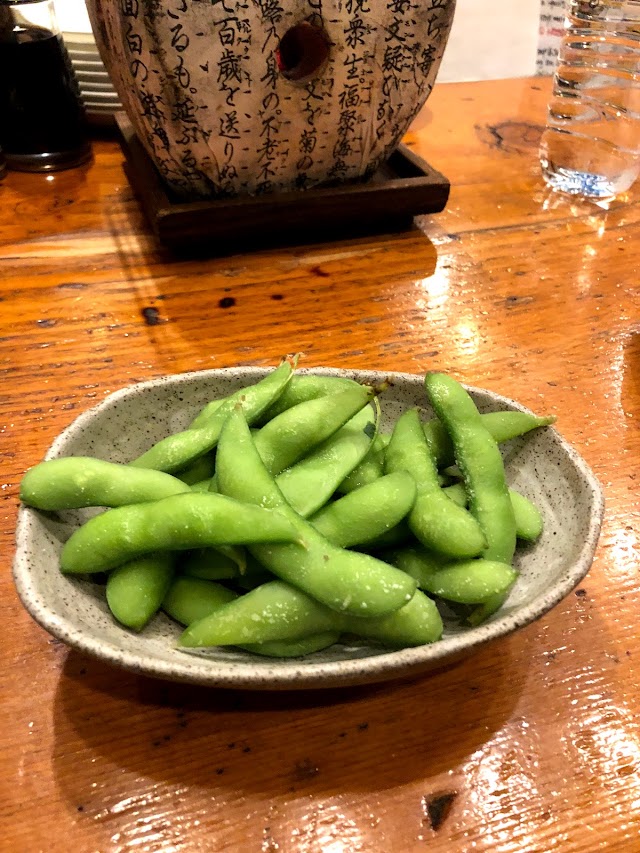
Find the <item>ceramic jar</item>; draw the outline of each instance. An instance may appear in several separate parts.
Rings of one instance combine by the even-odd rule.
[[[97,44],[129,118],[166,184],[182,199],[303,189],[326,183],[366,178],[388,157],[432,91],[452,22],[456,0],[87,0]]]

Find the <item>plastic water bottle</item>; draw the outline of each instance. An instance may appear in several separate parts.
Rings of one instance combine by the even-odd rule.
[[[640,173],[640,0],[568,0],[564,35],[561,43],[546,127],[541,140],[540,159],[543,175],[550,186],[560,191],[595,199],[611,199],[630,188]]]

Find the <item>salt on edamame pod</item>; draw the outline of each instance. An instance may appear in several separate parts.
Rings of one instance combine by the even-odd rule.
[[[346,377],[328,376],[313,374],[295,374],[278,397],[263,414],[259,421],[262,425],[288,409],[303,402],[332,394],[350,388],[356,387],[359,383]]]
[[[158,552],[135,559],[114,569],[108,576],[106,587],[106,599],[111,612],[120,623],[139,632],[157,612],[170,585],[174,571],[173,555],[167,552]]]
[[[322,507],[331,497],[348,472],[352,471],[365,456],[375,437],[377,426],[377,417],[370,406],[366,406],[331,437],[317,447],[296,464],[284,471],[276,477],[276,482],[287,502],[302,516],[307,518]]]
[[[288,409],[271,420],[254,435],[255,446],[267,470],[275,476],[296,463],[313,448],[332,436],[354,416],[367,405],[375,394],[375,390],[367,386],[360,385],[332,395],[310,400]]]
[[[326,505],[309,520],[316,530],[335,545],[344,548],[362,545],[386,533],[398,524],[412,509],[416,495],[416,485],[411,475],[403,470],[382,477],[366,486],[351,492],[334,502]]]
[[[430,594],[451,601],[463,604],[481,604],[496,595],[506,595],[516,579],[517,573],[509,564],[482,559],[458,561],[444,561],[436,555],[417,549],[408,548],[399,550],[388,555],[393,564],[406,571],[417,580],[419,588]]]
[[[543,529],[543,516],[533,502],[517,491],[509,488],[509,494],[513,508],[516,527],[516,538],[532,542],[539,538]],[[444,493],[459,506],[467,506],[467,495],[462,482],[443,488]]]
[[[213,449],[217,444],[221,429],[229,413],[237,405],[241,406],[249,423],[253,422],[282,391],[291,378],[292,366],[287,360],[255,384],[242,389],[229,397],[209,416],[196,418],[188,429],[168,436],[155,444],[146,452],[129,464],[134,467],[147,468],[170,472],[178,471],[191,464],[194,460]]]
[[[28,505],[43,510],[55,511],[98,506],[116,507],[130,504],[156,500],[189,491],[189,487],[179,479],[159,471],[134,471],[130,466],[89,457],[63,457],[42,462],[26,472],[20,484],[20,499]]]
[[[511,410],[485,413],[480,416],[485,427],[497,442],[501,443],[523,435],[535,429],[553,424],[556,420],[556,416],[537,416],[531,413]],[[432,419],[423,424],[425,435],[439,470],[454,463],[454,447],[443,423],[437,419]]]
[[[278,509],[293,525],[302,544],[250,546],[249,550],[268,569],[283,580],[289,582],[332,609],[357,615],[380,615],[397,609],[410,600],[415,590],[415,582],[399,570],[367,555],[338,548],[330,543],[287,504],[275,481],[268,473],[258,454],[242,412],[237,410],[230,415],[223,428],[217,454],[217,475],[220,492],[245,502]]]
[[[463,476],[471,513],[478,521],[486,537],[487,547],[483,554],[484,559],[510,564],[515,550],[516,539],[514,514],[507,487],[503,461],[496,441],[485,426],[473,400],[463,386],[451,377],[440,373],[430,373],[426,375],[425,384],[429,398],[437,415],[444,424],[453,443],[455,460]]]
[[[163,550],[185,550],[208,546],[257,542],[299,540],[300,534],[295,525],[280,512],[237,501],[217,494],[203,494],[190,492],[151,503],[131,505],[108,510],[90,519],[73,533],[64,545],[61,556],[61,568],[64,573],[93,573],[107,571],[147,553]]]
[[[459,559],[475,557],[481,553],[487,544],[485,536],[476,518],[464,508],[458,506],[444,495],[439,482],[437,468],[425,438],[417,410],[409,409],[398,418],[385,454],[385,471],[405,471],[414,478],[417,488],[416,499],[407,518],[408,525],[416,537],[425,547],[448,556]]]

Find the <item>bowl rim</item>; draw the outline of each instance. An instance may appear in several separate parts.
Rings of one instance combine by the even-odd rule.
[[[178,661],[148,660],[143,651],[133,653],[114,643],[98,638],[77,627],[72,620],[53,611],[38,593],[35,577],[27,565],[24,540],[38,512],[21,504],[16,527],[16,551],[12,569],[14,584],[23,605],[32,618],[50,634],[76,650],[136,673],[167,680],[188,682],[210,687],[279,690],[344,686],[377,682],[404,677],[444,665],[457,656],[469,653],[541,618],[567,596],[584,578],[593,562],[604,515],[604,493],[594,473],[580,455],[554,427],[545,427],[553,431],[555,440],[591,491],[592,503],[587,535],[573,564],[553,586],[536,596],[530,603],[480,626],[427,645],[398,650],[383,651],[379,654],[347,660],[316,663],[297,658],[271,667],[267,658],[257,658],[247,662],[208,660],[205,652],[184,650],[184,663]],[[64,455],[64,448],[78,430],[82,430],[99,414],[127,398],[142,395],[162,386],[186,384],[195,380],[242,378],[249,383],[272,371],[272,367],[239,366],[186,372],[130,384],[110,393],[101,401],[80,414],[54,439],[43,459],[49,459]],[[295,375],[308,374],[346,376],[365,382],[386,378],[391,382],[418,384],[424,382],[424,375],[401,372],[318,367],[298,367]],[[471,394],[487,398],[506,408],[531,413],[529,409],[509,398],[489,390],[462,383]]]

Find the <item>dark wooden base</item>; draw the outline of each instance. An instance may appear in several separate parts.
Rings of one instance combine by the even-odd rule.
[[[308,243],[411,229],[414,216],[442,211],[448,200],[450,185],[445,177],[401,144],[381,169],[369,180],[312,189],[264,195],[214,199],[187,203],[174,201],[125,114],[120,112],[116,118],[128,178],[160,243],[175,250],[201,248],[212,254],[225,254],[235,250],[243,251],[266,246]]]

